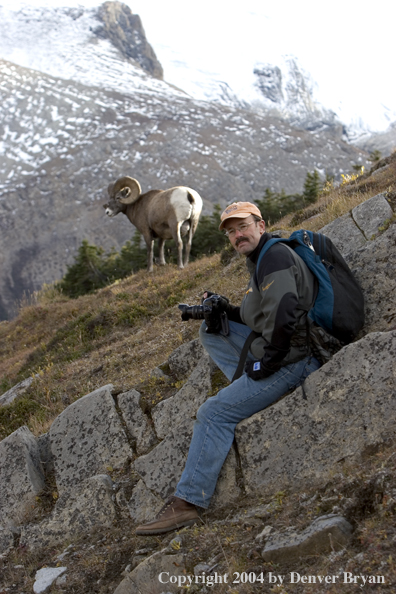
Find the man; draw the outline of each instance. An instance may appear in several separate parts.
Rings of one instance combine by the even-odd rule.
[[[265,408],[302,383],[308,375],[320,367],[319,361],[310,355],[307,337],[307,313],[314,303],[314,277],[305,264],[293,250],[281,242],[274,244],[263,257],[256,271],[256,263],[262,247],[271,235],[265,232],[265,223],[258,208],[250,202],[237,202],[227,207],[221,216],[220,229],[224,229],[232,245],[238,253],[246,256],[246,263],[251,276],[245,296],[240,307],[231,306],[226,298],[220,298],[221,308],[229,318],[229,334],[208,332],[209,327],[203,322],[200,334],[202,344],[217,365],[232,383],[207,400],[198,410],[186,465],[174,495],[169,498],[154,520],[137,528],[137,534],[159,534],[194,523],[200,519],[196,507],[207,509],[214,491],[218,476],[232,444],[236,425],[242,420]],[[253,329],[256,333],[247,356],[244,372],[238,379],[232,380],[238,365],[242,348]]]

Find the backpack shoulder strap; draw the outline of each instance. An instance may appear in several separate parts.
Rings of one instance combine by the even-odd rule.
[[[256,263],[256,266],[254,274],[254,282],[258,289],[258,279],[257,274],[259,267],[261,261],[264,256],[271,247],[276,243],[281,242],[285,243],[289,243],[290,239],[287,239],[279,237],[274,237],[266,241],[260,252],[259,256]]]

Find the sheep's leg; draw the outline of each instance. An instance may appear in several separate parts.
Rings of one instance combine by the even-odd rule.
[[[175,242],[177,245],[178,253],[178,257],[177,262],[180,269],[184,268],[183,263],[182,252],[183,254],[183,242],[181,236],[181,227],[183,223],[184,222],[178,222],[176,230],[176,238],[174,238]]]
[[[165,243],[165,239],[159,238],[159,265],[161,265],[161,266],[166,264],[165,260],[164,249]]]
[[[147,272],[153,272],[153,263],[154,243],[154,239],[146,239],[145,237],[145,239],[147,246]]]
[[[187,242],[185,246],[184,265],[186,267],[189,261],[189,257],[192,243],[193,233],[192,225],[190,223],[190,226],[188,234],[188,238]]]

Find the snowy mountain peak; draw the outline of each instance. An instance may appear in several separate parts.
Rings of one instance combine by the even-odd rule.
[[[163,75],[162,67],[146,38],[139,16],[133,15],[129,7],[119,2],[106,2],[98,8],[55,8],[26,6],[16,11],[10,11],[0,6],[0,58],[31,69],[64,79],[126,93],[133,93],[137,90],[149,92],[178,93],[175,89],[160,80]]]

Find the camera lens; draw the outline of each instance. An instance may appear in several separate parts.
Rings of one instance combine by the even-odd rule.
[[[203,306],[199,305],[190,306],[186,304],[179,304],[179,306],[178,306],[182,313],[182,318],[183,320],[194,319],[204,319],[204,313]]]

